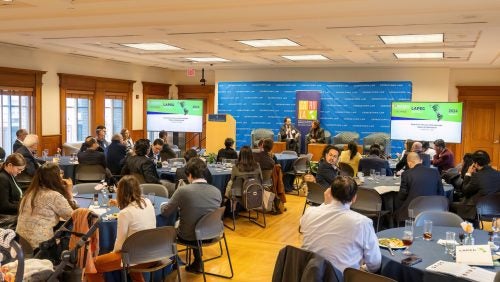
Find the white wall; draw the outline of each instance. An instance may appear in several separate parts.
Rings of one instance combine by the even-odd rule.
[[[48,72],[42,78],[43,85],[42,88],[42,135],[61,134],[59,119],[60,121],[59,102],[59,81],[57,73],[64,73],[122,79],[135,80],[133,91],[133,120],[132,129],[137,130],[143,128],[142,93],[142,81],[165,83],[169,83],[172,76],[172,71],[158,68],[138,66],[132,64],[116,62],[108,60],[89,58],[75,55],[61,54],[34,49],[0,45],[0,66],[5,67],[39,70]],[[139,99],[134,98],[139,94]]]

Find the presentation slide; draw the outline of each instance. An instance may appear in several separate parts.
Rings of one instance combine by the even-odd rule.
[[[391,109],[391,139],[402,140],[408,139],[428,141],[433,141],[437,139],[442,139],[446,142],[453,143],[461,143],[462,113],[462,103],[426,102],[393,102]]]
[[[146,113],[147,111],[147,131],[159,131],[163,130],[177,132],[202,132],[203,116],[203,100],[179,100],[157,99],[149,99],[147,102]]]

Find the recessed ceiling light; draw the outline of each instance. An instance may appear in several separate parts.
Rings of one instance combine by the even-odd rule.
[[[196,62],[228,62],[231,60],[223,59],[225,58],[215,57],[194,57],[192,58],[185,58],[187,59]]]
[[[168,51],[181,50],[183,49],[170,45],[169,45],[162,43],[129,43],[127,44],[121,44],[121,45],[129,47],[147,51]]]
[[[328,58],[322,55],[284,55],[281,57],[294,61],[314,61],[325,60],[329,60]]]
[[[444,40],[444,34],[440,33],[441,34],[425,34],[403,35],[379,35],[380,39],[386,44],[407,44],[430,43],[442,43]]]
[[[395,56],[399,59],[443,59],[444,55],[443,52],[427,52],[425,53],[394,53]]]
[[[259,39],[257,40],[239,40],[240,43],[252,46],[253,47],[261,48],[266,47],[289,47],[300,46],[300,45],[288,39]]]

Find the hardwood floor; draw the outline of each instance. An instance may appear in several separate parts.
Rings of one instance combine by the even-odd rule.
[[[266,214],[267,228],[262,228],[248,221],[248,218],[241,216],[236,220],[236,230],[232,231],[226,227],[225,232],[227,239],[234,272],[234,276],[231,280],[207,275],[207,281],[271,281],[273,271],[277,256],[280,249],[287,245],[300,246],[302,241],[301,235],[298,231],[298,226],[306,198],[287,194],[287,203],[285,204],[287,211],[280,215],[274,215]],[[224,250],[224,256],[220,258],[207,262],[205,267],[209,272],[222,273],[227,276],[230,272],[227,257]],[[188,273],[181,266],[181,279],[184,281],[203,281],[203,275]],[[204,258],[208,258],[218,254],[218,244],[205,249]],[[231,220],[226,218],[225,223],[230,224]],[[183,260],[184,260],[184,253],[180,253]]]

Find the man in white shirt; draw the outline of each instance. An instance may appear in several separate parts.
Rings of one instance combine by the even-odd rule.
[[[371,272],[375,272],[380,268],[381,262],[381,255],[376,234],[374,230],[372,220],[354,211],[350,210],[350,205],[356,200],[357,186],[355,182],[351,177],[343,176],[337,176],[330,187],[324,192],[324,202],[321,206],[315,207],[309,207],[305,212],[301,219],[301,229],[303,232],[303,248],[316,253],[322,256],[333,264],[332,265],[342,272],[348,267],[359,269],[362,264],[366,264],[366,268]]]

